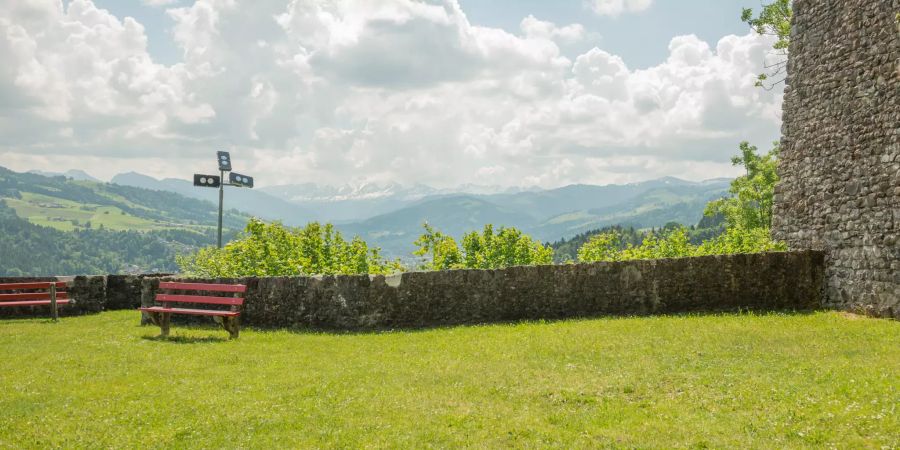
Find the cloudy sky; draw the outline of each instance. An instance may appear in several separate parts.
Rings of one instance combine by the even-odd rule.
[[[105,179],[125,170],[178,179],[215,168],[215,150],[231,150],[236,169],[257,176],[257,184],[399,182],[449,187],[465,183],[555,187],[571,183],[605,184],[637,181],[669,175],[696,180],[737,174],[728,161],[742,139],[766,147],[779,136],[781,95],[752,86],[772,42],[752,34],[739,20],[741,6],[759,6],[759,0],[156,0],[0,0],[0,165],[19,170],[63,171],[75,167]]]

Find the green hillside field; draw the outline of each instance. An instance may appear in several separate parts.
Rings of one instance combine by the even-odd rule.
[[[156,191],[134,187],[88,181],[77,181],[60,176],[49,177],[30,173],[19,173],[0,167],[0,198],[21,217],[32,223],[66,231],[82,228],[89,222],[93,228],[103,227],[109,229],[139,231],[178,229],[203,233],[217,224],[217,206],[209,202],[190,198],[170,192]],[[224,216],[224,227],[231,229],[242,229],[249,216],[230,209]]]
[[[147,272],[171,272],[177,270],[175,255],[216,243],[217,207],[209,202],[188,198],[174,193],[89,181],[77,181],[61,176],[50,177],[29,173],[17,173],[0,167],[0,276],[33,276]],[[250,217],[232,210],[224,214],[225,240],[231,239],[247,222]]]
[[[85,204],[40,194],[25,192],[18,198],[5,198],[7,206],[15,210],[16,214],[34,224],[51,227],[63,231],[72,231],[79,228],[84,228],[86,224],[90,223],[91,227],[103,227],[107,229],[120,231],[129,230],[141,231],[171,229],[196,229],[200,231],[211,228],[209,226],[182,224],[148,219],[132,215],[115,206],[110,206],[94,204]]]

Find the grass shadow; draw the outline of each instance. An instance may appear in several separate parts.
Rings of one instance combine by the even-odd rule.
[[[703,310],[676,312],[666,312],[643,314],[574,315],[558,317],[536,318],[514,318],[484,321],[478,321],[451,323],[439,323],[427,325],[406,324],[393,326],[351,329],[338,329],[326,327],[309,326],[292,328],[288,327],[263,327],[251,325],[242,327],[242,329],[251,329],[257,332],[280,331],[296,334],[317,335],[344,335],[349,336],[383,334],[388,333],[419,333],[447,329],[498,326],[512,326],[526,324],[550,324],[575,321],[606,320],[629,320],[637,318],[672,318],[722,316],[742,316],[746,315],[759,316],[777,315],[798,316],[805,316],[831,310],[825,309],[763,309],[742,308],[738,309]]]
[[[50,318],[44,317],[14,316],[0,316],[0,323],[29,323],[52,324],[59,324],[66,318],[60,316],[58,321],[54,321]]]
[[[222,337],[206,336],[202,337],[182,336],[141,336],[141,339],[157,342],[163,342],[177,344],[192,344],[215,343],[221,343],[230,341],[227,337]]]

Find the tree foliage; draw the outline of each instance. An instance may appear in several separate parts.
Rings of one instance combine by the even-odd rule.
[[[579,249],[578,257],[580,262],[611,261],[618,261],[642,259],[651,259],[693,256],[697,247],[690,243],[687,229],[681,225],[673,229],[663,230],[658,233],[650,232],[645,235],[641,244],[637,245],[628,244],[622,249],[620,233],[616,230],[596,235]]]
[[[565,263],[575,261],[578,256],[578,250],[589,240],[595,235],[612,231],[616,231],[620,239],[619,245],[623,248],[628,244],[639,245],[646,233],[631,226],[627,227],[619,226],[609,226],[578,234],[570,238],[564,238],[550,244],[554,251],[554,263]]]
[[[612,230],[595,235],[578,250],[578,260],[584,262],[683,257],[719,254],[749,253],[787,250],[783,243],[773,241],[770,237],[774,191],[778,178],[776,170],[779,151],[778,142],[766,155],[759,155],[757,147],[743,141],[740,145],[741,153],[731,159],[734,165],[744,167],[746,173],[732,181],[729,191],[732,196],[709,202],[705,211],[705,219],[700,222],[712,227],[724,219],[726,226],[724,233],[718,234],[699,243],[692,242],[691,235],[698,235],[696,229],[689,230],[679,225],[665,227],[659,232],[649,232],[642,237],[640,244],[625,243],[620,230]]]
[[[606,261],[617,261],[622,259],[622,254],[623,250],[622,245],[623,240],[621,231],[617,230],[604,231],[593,236],[578,249],[578,260],[583,262]],[[633,248],[633,244],[626,244],[628,248]]]
[[[500,227],[496,234],[491,224],[485,225],[482,233],[472,232],[463,235],[461,248],[453,238],[442,233],[426,223],[423,225],[425,232],[414,242],[418,248],[413,254],[430,258],[423,267],[430,270],[438,270],[464,268],[477,269],[492,269],[523,265],[551,264],[553,260],[553,251],[551,247],[545,246],[513,227]]]
[[[769,89],[784,81],[786,76],[787,54],[789,45],[792,14],[791,0],[776,0],[769,4],[763,5],[757,16],[751,8],[742,9],[741,20],[748,24],[757,34],[775,36],[776,40],[773,45],[774,53],[776,57],[775,61],[765,64],[766,72],[759,75],[755,85]]]
[[[639,229],[632,227],[612,226],[586,232],[575,236],[570,239],[565,239],[549,244],[554,250],[554,262],[563,263],[586,259],[591,261],[610,260],[605,257],[602,249],[610,248],[623,251],[629,248],[639,247],[645,240],[652,241],[660,236],[667,236],[669,232],[683,227],[685,234],[691,244],[698,245],[706,241],[714,239],[725,232],[725,219],[720,213],[712,216],[703,216],[697,225],[688,227],[676,222],[669,222],[661,228]],[[597,238],[601,240],[608,240],[610,247],[605,243],[596,243],[586,248],[584,257],[579,257],[579,252],[587,242],[601,234],[608,234],[607,238]]]
[[[413,244],[418,248],[413,254],[417,256],[429,256],[431,261],[424,263],[423,268],[430,270],[439,270],[463,267],[463,260],[462,253],[456,242],[452,237],[437,230],[427,223],[423,224],[425,231]]]
[[[723,234],[697,245],[690,242],[687,230],[684,226],[658,233],[648,233],[640,245],[627,245],[621,249],[621,238],[618,232],[614,230],[596,235],[579,249],[578,257],[580,262],[615,261],[686,257],[724,254],[751,253],[786,250],[786,245],[771,240],[768,229],[761,228],[749,229],[729,228]]]
[[[267,223],[254,218],[249,221],[242,236],[220,249],[211,247],[204,248],[194,253],[178,256],[177,261],[183,272],[189,275],[201,277],[287,276],[297,275],[372,274],[387,274],[402,270],[402,266],[396,261],[389,261],[382,257],[378,248],[371,248],[359,236],[347,241],[332,225],[313,222],[302,228],[288,228],[279,223]]]
[[[771,225],[775,186],[778,182],[777,163],[780,148],[777,142],[773,144],[773,148],[766,155],[759,155],[757,147],[750,145],[746,142],[741,142],[740,147],[741,154],[732,158],[733,165],[745,167],[745,175],[736,178],[731,184],[729,191],[733,196],[713,201],[708,204],[704,213],[708,216],[723,215],[728,228],[750,229],[761,228],[769,229]]]
[[[696,248],[694,254],[697,256],[723,254],[752,253],[775,251],[786,251],[787,247],[785,243],[772,240],[769,228],[755,228],[751,229],[729,228],[723,234],[713,239],[704,242]]]

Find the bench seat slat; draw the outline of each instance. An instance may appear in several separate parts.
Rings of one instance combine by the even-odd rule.
[[[16,283],[12,283],[0,284],[0,290],[14,290],[37,289],[49,289],[51,284],[54,282],[48,281],[44,282],[34,282]],[[58,281],[60,282],[55,282],[57,288],[66,288],[66,282]]]
[[[184,314],[190,315],[213,316],[234,317],[239,315],[240,313],[236,311],[203,310],[201,309],[171,308],[167,308],[159,306],[152,307],[143,307],[139,310],[145,312],[161,313]]]
[[[157,293],[156,300],[158,302],[170,302],[193,303],[207,304],[226,305],[243,305],[243,298],[223,297],[202,296],[192,295],[159,294]]]
[[[237,285],[217,284],[195,283],[171,282],[160,282],[159,287],[161,289],[184,290],[217,292],[242,293],[246,292],[246,286],[238,284]]]
[[[28,301],[20,301],[0,302],[0,307],[28,306],[50,305],[51,304],[50,300],[32,300]],[[71,301],[64,299],[57,299],[57,305],[62,305],[67,304]]]
[[[0,304],[5,303],[6,300],[50,300],[50,292],[33,292],[31,293],[22,293],[4,294],[0,294]],[[57,299],[67,299],[67,293],[63,292],[57,292]]]

